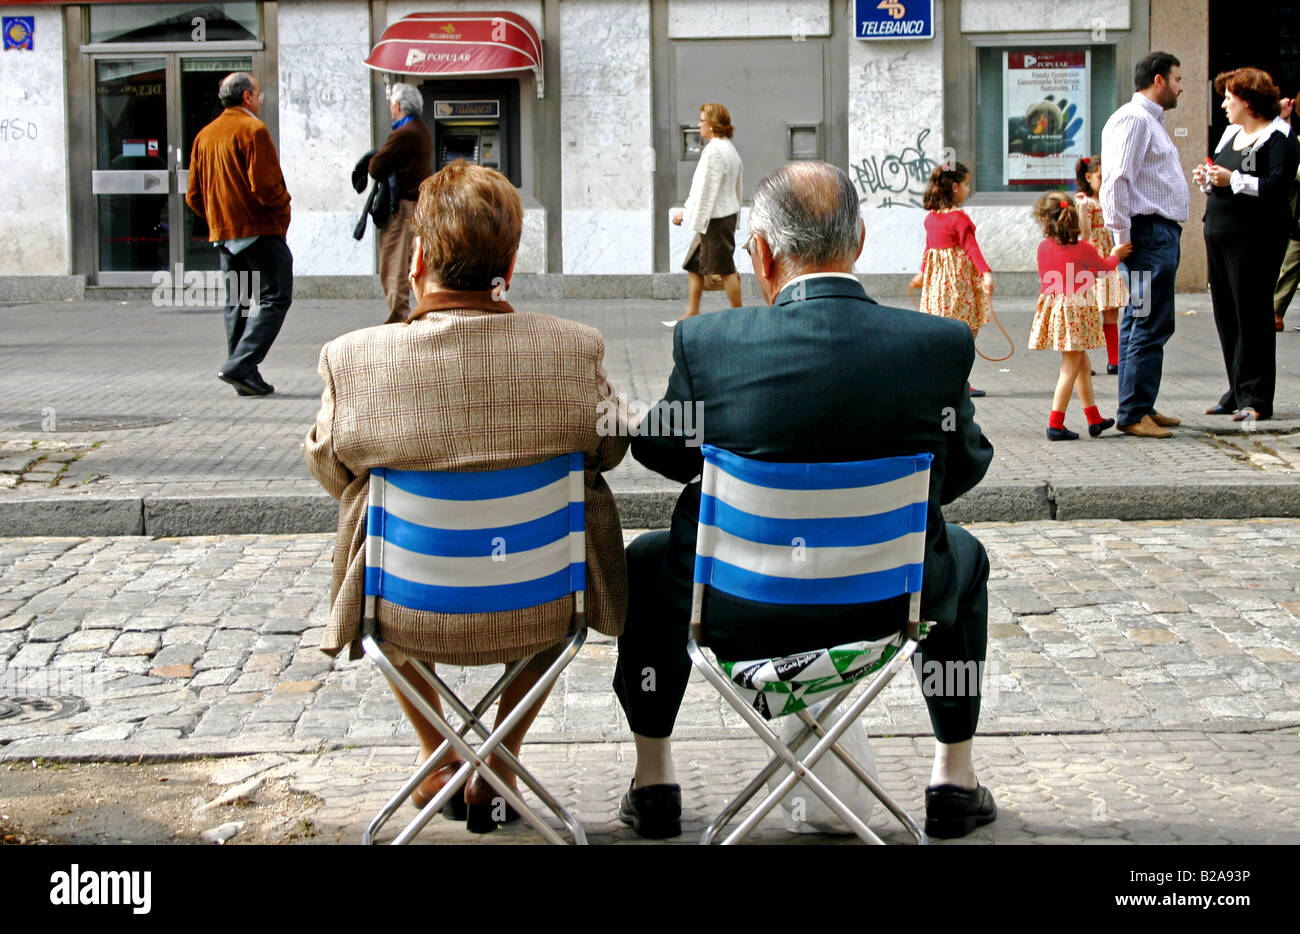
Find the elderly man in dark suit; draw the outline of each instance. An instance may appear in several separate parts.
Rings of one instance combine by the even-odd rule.
[[[633,438],[632,453],[641,464],[687,485],[678,501],[669,530],[642,535],[628,548],[629,608],[614,684],[637,743],[637,766],[619,816],[645,838],[680,834],[680,788],[675,782],[669,739],[691,668],[685,652],[702,467],[701,440],[754,459],[791,462],[855,461],[926,452],[933,453],[922,606],[923,618],[938,624],[922,645],[922,666],[983,662],[987,640],[987,559],[982,545],[966,530],[945,523],[940,508],[975,486],[987,470],[993,451],[974,420],[967,379],[975,356],[971,332],[959,323],[875,304],[850,272],[866,238],[856,194],[845,172],[823,163],[791,163],[764,178],[754,192],[747,249],[768,307],[734,309],[684,320],[674,331],[674,360],[658,436]],[[709,643],[722,658],[785,654],[882,636],[880,616],[862,606],[770,607],[717,596],[709,616]],[[971,745],[979,714],[979,690],[948,694],[925,691],[937,743],[931,784],[927,789],[927,834],[960,837],[997,815],[992,796],[976,780]],[[702,403],[702,439],[670,416]]]

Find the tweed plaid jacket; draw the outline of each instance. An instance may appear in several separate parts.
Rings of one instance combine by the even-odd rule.
[[[332,607],[321,649],[332,655],[349,646],[349,657],[358,657],[364,586],[364,551],[369,470],[381,466],[415,470],[492,470],[529,465],[575,450],[586,454],[587,612],[589,626],[610,636],[621,633],[626,613],[627,583],[620,522],[613,496],[601,473],[618,465],[629,446],[627,437],[597,436],[598,405],[614,397],[603,367],[604,342],[597,329],[543,314],[514,313],[509,305],[477,291],[428,293],[407,322],[352,331],[323,346],[318,371],[324,382],[321,408],[303,446],[310,471],[341,505],[333,562]],[[474,665],[513,660],[535,654],[566,636],[572,610],[571,596],[530,609],[494,613],[455,615],[410,610],[382,601],[379,611],[384,639],[408,655],[429,661]]]

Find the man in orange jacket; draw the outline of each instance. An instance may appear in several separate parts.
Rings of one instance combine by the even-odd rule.
[[[242,396],[267,396],[275,389],[262,378],[258,369],[279,332],[292,300],[293,276],[292,255],[284,238],[290,221],[290,201],[273,142],[259,116],[264,96],[255,78],[244,71],[225,76],[219,87],[219,99],[226,109],[196,135],[191,152],[186,204],[207,221],[210,241],[218,248],[227,294],[225,317],[229,356],[218,375]]]

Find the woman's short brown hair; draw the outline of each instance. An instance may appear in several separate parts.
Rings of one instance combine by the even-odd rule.
[[[1244,102],[1252,115],[1258,119],[1271,120],[1280,114],[1280,91],[1267,72],[1253,67],[1245,67],[1221,73],[1214,78],[1214,89],[1217,94],[1222,95],[1229,91]]]
[[[486,290],[494,287],[494,279],[505,277],[519,245],[522,225],[522,206],[518,192],[506,177],[494,170],[469,163],[462,159],[453,162],[426,179],[420,186],[419,197],[410,222],[413,233],[421,238],[425,263],[440,285],[451,289]]]
[[[734,128],[731,123],[729,112],[724,105],[714,102],[703,104],[700,109],[704,118],[710,125],[711,131],[715,137],[726,138],[732,138],[734,134]]]
[[[1064,192],[1054,191],[1043,194],[1033,208],[1033,215],[1040,225],[1046,237],[1062,245],[1070,245],[1078,242],[1080,235],[1080,227],[1079,214],[1071,199]]]

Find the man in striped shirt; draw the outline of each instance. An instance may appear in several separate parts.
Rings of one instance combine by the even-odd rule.
[[[1175,108],[1182,90],[1179,60],[1167,52],[1153,52],[1137,63],[1133,99],[1111,115],[1102,132],[1102,179],[1100,198],[1106,224],[1116,243],[1132,242],[1133,250],[1126,262],[1132,299],[1122,315],[1117,420],[1119,430],[1138,437],[1167,438],[1180,419],[1160,414],[1155,408],[1162,373],[1163,347],[1174,332],[1174,283],[1180,255],[1181,224],[1189,218],[1189,187],[1165,124],[1164,111]]]

